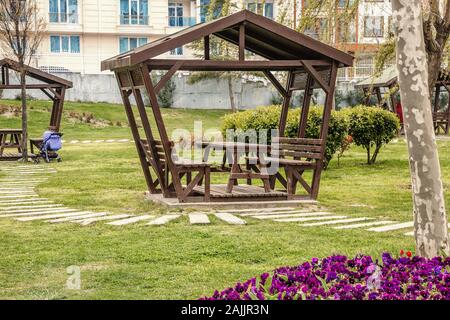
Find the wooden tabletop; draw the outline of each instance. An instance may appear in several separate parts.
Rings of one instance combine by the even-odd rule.
[[[1,129],[0,127],[0,133],[5,134],[21,133],[20,134],[23,132],[22,129]]]
[[[270,150],[271,146],[266,144],[249,143],[237,142],[229,142],[225,141],[221,142],[213,142],[203,141],[199,143],[196,145],[201,145],[203,149],[204,148],[221,148],[230,149],[232,148],[237,149],[241,148],[246,150],[251,149],[256,149],[265,148],[266,150]]]

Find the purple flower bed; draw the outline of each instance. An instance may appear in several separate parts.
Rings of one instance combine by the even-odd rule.
[[[216,290],[212,296],[200,298],[207,300],[316,300],[323,299],[346,300],[361,299],[374,300],[415,300],[419,299],[440,300],[450,300],[450,257],[444,258],[438,257],[429,259],[413,256],[408,251],[407,256],[401,256],[395,260],[389,253],[382,254],[382,261],[373,261],[372,257],[359,255],[352,259],[337,255],[321,259],[314,258],[310,261],[294,267],[283,267],[275,270],[272,274],[266,273],[220,292]]]

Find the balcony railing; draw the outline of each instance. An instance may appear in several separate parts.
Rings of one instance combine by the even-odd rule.
[[[77,24],[78,22],[78,14],[76,13],[61,13],[58,12],[54,13],[49,13],[49,22],[52,23],[68,23]]]
[[[171,27],[183,27],[192,26],[196,24],[196,18],[194,17],[179,17],[172,16],[168,17],[168,26]]]
[[[120,15],[120,24],[123,25],[148,25],[149,23],[149,18],[148,16],[140,15],[136,15],[122,14],[124,15]]]

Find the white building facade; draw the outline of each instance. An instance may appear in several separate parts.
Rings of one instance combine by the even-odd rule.
[[[204,21],[204,6],[211,0],[36,0],[43,16],[47,18],[47,31],[35,58],[33,64],[43,70],[53,72],[71,72],[85,74],[99,74],[101,61],[123,52]],[[361,0],[357,16],[353,22],[355,35],[350,38],[346,50],[357,55],[356,67],[340,74],[341,81],[368,76],[372,69],[372,56],[379,44],[383,42],[390,27],[390,0]],[[282,12],[278,0],[236,0],[236,9],[245,8],[276,20]],[[293,14],[294,9],[301,13],[308,0],[285,0],[282,8],[288,8],[288,14]],[[189,48],[181,47],[165,55],[165,57],[193,57]],[[359,51],[368,51],[363,56],[359,57]]]

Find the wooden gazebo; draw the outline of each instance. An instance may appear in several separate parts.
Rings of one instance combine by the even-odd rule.
[[[52,110],[49,125],[53,127],[58,131],[60,130],[61,119],[62,115],[66,90],[73,87],[72,82],[29,66],[26,66],[26,74],[27,78],[35,79],[34,83],[28,83],[27,79],[26,90],[35,89],[42,91],[52,102]],[[13,160],[21,158],[21,129],[4,129],[0,128],[0,160]],[[6,58],[0,61],[0,90],[20,90],[21,86],[17,83],[11,83],[10,78],[11,74],[10,71],[17,73],[17,79],[19,79],[20,66],[17,62]],[[4,153],[4,148],[14,148],[18,150],[18,153]],[[11,136],[10,141],[6,141],[8,136]]]
[[[262,16],[244,10],[232,15],[188,28],[102,62],[102,70],[113,70],[116,76],[149,191],[153,195],[158,194],[164,198],[176,198],[179,202],[208,201],[282,200],[302,198],[317,199],[318,193],[336,78],[338,68],[352,65],[354,57],[286,27]],[[246,154],[252,146],[224,143],[220,146],[232,151],[230,166],[223,165],[216,168],[207,163],[207,156],[200,162],[179,158],[173,154],[174,144],[169,138],[156,96],[163,86],[176,72],[182,71],[260,71],[267,77],[283,97],[279,127],[279,155],[275,156],[276,152],[268,152],[265,157],[286,171],[285,177],[279,173],[267,174],[258,152],[254,165],[240,166],[237,149],[242,148]],[[306,122],[313,90],[321,88],[326,94],[326,98],[320,135],[317,139],[305,139]],[[298,138],[284,138],[290,100],[294,90],[306,90],[299,124]],[[194,41],[204,41],[204,59],[191,60],[161,59],[156,57],[175,48],[189,44]],[[219,61],[210,59],[210,36],[215,36],[236,45],[238,49],[236,60]],[[229,172],[228,185],[210,185],[210,172]],[[142,96],[144,92],[148,95],[159,139],[151,126]],[[142,137],[130,101],[132,94],[136,102],[144,133]],[[154,84],[150,74],[153,70],[168,70],[158,83]],[[284,87],[271,71],[286,71],[287,82]],[[245,50],[260,56],[260,60],[245,60]],[[313,170],[312,181],[309,185],[303,176],[305,170]],[[296,196],[297,182],[306,190],[306,196]],[[251,179],[263,180],[263,188],[251,184]],[[275,190],[276,179],[283,186],[283,190]],[[246,185],[238,185],[238,179],[246,179]],[[204,142],[205,154],[211,145]],[[269,147],[257,145],[258,150]]]
[[[365,93],[366,104],[369,104],[371,96],[376,95],[378,103],[380,106],[384,101],[383,96],[385,92],[389,92],[390,111],[396,112],[396,106],[397,102],[396,94],[399,90],[397,82],[397,71],[394,65],[386,69],[378,76],[371,77],[360,82],[354,87],[360,89]],[[443,133],[448,135],[450,128],[450,76],[449,72],[445,70],[441,70],[436,85],[433,110],[433,116],[434,126],[436,134]],[[440,109],[441,93],[443,88],[449,93],[448,106],[443,110]]]

